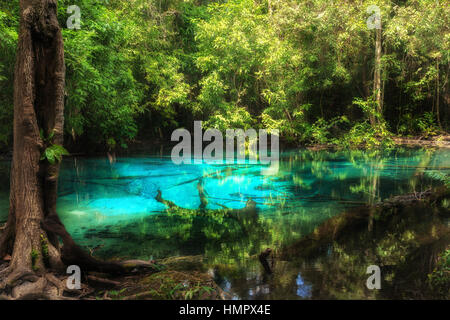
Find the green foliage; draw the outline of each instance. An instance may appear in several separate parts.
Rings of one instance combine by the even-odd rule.
[[[372,125],[369,120],[365,120],[361,122],[357,122],[343,137],[342,139],[337,140],[337,144],[349,148],[358,148],[362,147],[369,148],[378,148],[376,147],[388,148],[393,146],[392,135],[387,128],[386,122],[381,114],[377,110],[377,103],[371,98],[364,100],[357,98],[353,102],[353,104],[360,108],[365,115],[365,119],[370,119],[377,124]]]
[[[43,129],[41,127],[40,132],[40,137],[46,146],[45,150],[42,153],[40,159],[41,161],[46,160],[51,164],[53,165],[57,162],[61,162],[63,156],[66,155],[70,155],[69,153],[63,146],[56,144],[53,143],[53,140],[55,132],[54,130],[50,132],[50,134],[46,137]]]
[[[30,254],[31,259],[31,263],[33,271],[38,271],[39,269],[38,265],[37,265],[39,257],[39,251],[33,248]]]
[[[18,39],[17,27],[19,18],[18,15],[18,0],[14,0],[12,1],[7,1],[0,4],[0,149],[4,148],[12,143],[12,128],[13,106],[13,77],[17,39]]]
[[[214,292],[215,290],[214,288],[207,286],[201,286],[200,284],[196,284],[198,285],[188,290],[184,293],[184,296],[185,300],[191,300],[197,297],[201,297],[203,293],[210,294]]]
[[[67,155],[69,155],[69,153],[64,147],[60,145],[53,144],[51,145],[45,149],[41,156],[40,160],[46,160],[52,165],[62,160],[62,156]]]
[[[393,142],[391,138],[391,134],[386,130],[385,124],[381,124],[377,127],[372,127],[366,120],[365,122],[361,122],[354,125],[347,134],[345,134],[338,144],[345,147],[350,148],[375,148],[380,147],[385,148],[389,148],[393,146]]]
[[[49,262],[50,256],[49,257],[48,239],[44,236],[46,235],[41,234],[41,248],[43,259],[45,265],[48,266],[50,265],[50,260]]]
[[[429,170],[425,172],[429,177],[433,178],[433,179],[441,181],[447,188],[450,188],[450,176],[448,173],[441,171],[433,170]]]
[[[313,144],[331,144],[343,146],[378,147],[391,145],[390,134],[431,136],[445,131],[449,127],[448,84],[450,42],[448,29],[450,10],[445,1],[413,0],[398,2],[384,0],[355,2],[303,1],[285,0],[269,1],[237,0],[222,1],[204,0],[137,0],[131,1],[59,0],[58,13],[63,32],[66,64],[65,136],[70,145],[85,148],[112,150],[125,147],[137,138],[166,138],[177,127],[191,127],[193,120],[203,120],[206,128],[263,128],[280,130],[282,140],[290,145]],[[18,0],[0,2],[0,149],[12,145],[13,77],[19,18]],[[381,60],[383,109],[378,112],[373,97],[373,81],[375,32],[367,28],[367,7],[373,4],[380,6],[383,23],[383,55]],[[81,30],[70,30],[66,28],[67,7],[74,4],[81,8]]]
[[[111,149],[120,146],[126,146],[127,142],[133,139],[137,133],[136,116],[143,111],[141,101],[143,96],[142,85],[137,82],[133,74],[135,59],[131,46],[136,27],[132,21],[121,21],[118,12],[106,3],[93,3],[89,1],[74,2],[80,6],[82,14],[82,25],[81,30],[73,30],[63,29],[67,70],[66,88],[68,97],[66,103],[66,131],[74,141],[81,136],[87,139],[89,143],[104,145]],[[60,1],[60,10],[64,10],[68,5],[72,5],[74,1]],[[60,12],[63,27],[68,15],[64,12]]]
[[[120,297],[127,289],[128,288],[124,288],[120,290],[114,290],[108,291],[108,295],[114,300],[116,299],[120,299]]]
[[[439,128],[436,122],[435,116],[434,114],[430,112],[425,112],[427,113],[424,113],[422,117],[421,117],[416,120],[417,126],[421,133],[426,137],[430,136],[431,135],[435,135],[440,132]]]
[[[201,278],[199,274],[195,273],[191,274],[173,271],[165,271],[149,276],[141,282],[152,289],[147,291],[150,292],[153,299],[168,300],[180,299],[185,300],[206,299],[210,299],[217,294],[217,289],[209,285],[210,280]]]
[[[432,273],[428,274],[428,283],[430,287],[436,295],[443,299],[448,299],[450,290],[450,249],[447,249],[439,255],[437,264]]]

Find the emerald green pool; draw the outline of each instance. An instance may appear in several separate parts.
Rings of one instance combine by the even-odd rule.
[[[314,293],[314,277],[309,280],[303,276],[312,270],[321,271],[313,265],[289,266],[299,271],[289,282],[288,289],[274,295],[274,290],[263,286],[259,263],[252,257],[268,247],[275,249],[289,244],[312,232],[322,222],[348,209],[367,203],[374,203],[392,196],[423,190],[443,184],[438,175],[450,174],[450,150],[401,149],[387,152],[341,151],[337,152],[304,150],[282,153],[278,170],[267,170],[267,166],[244,163],[234,164],[215,163],[209,164],[174,165],[168,156],[138,156],[118,158],[116,162],[110,163],[107,158],[68,158],[63,161],[60,179],[58,207],[59,215],[74,238],[80,245],[90,248],[99,247],[95,252],[96,256],[107,258],[113,257],[155,259],[173,256],[203,255],[222,287],[235,298],[318,298]],[[201,180],[208,199],[207,209],[242,208],[250,198],[257,203],[258,217],[241,222],[218,215],[198,216],[166,214],[164,205],[155,200],[156,192],[161,189],[163,197],[184,208],[196,209],[201,205],[197,187]],[[6,221],[8,204],[8,162],[2,162],[0,169],[0,221]],[[236,271],[222,271],[228,267]]]

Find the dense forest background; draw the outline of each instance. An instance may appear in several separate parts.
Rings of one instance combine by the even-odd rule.
[[[157,143],[169,142],[172,130],[182,127],[191,128],[194,120],[204,120],[204,127],[227,128],[278,128],[284,144],[294,146],[309,144],[333,144],[345,147],[390,145],[392,135],[414,135],[426,137],[445,132],[450,126],[450,97],[449,84],[450,62],[449,1],[435,0],[348,0],[344,1],[318,0],[164,0],[59,0],[59,22],[63,29],[67,75],[66,81],[65,122],[66,145],[72,151],[89,152],[124,149],[138,141]],[[0,150],[5,151],[12,149],[13,78],[19,19],[19,0],[0,0]],[[376,30],[367,28],[367,20],[373,14],[366,10],[371,4],[381,8],[381,52],[379,63],[382,84],[379,90],[374,90],[374,75],[376,67]],[[71,14],[66,11],[71,4],[81,8],[81,30],[71,30],[66,26]],[[375,99],[378,91],[381,95],[381,104]]]

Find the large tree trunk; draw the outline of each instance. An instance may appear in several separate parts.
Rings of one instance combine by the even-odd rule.
[[[62,293],[66,288],[47,271],[61,270],[64,265],[78,265],[83,272],[92,270],[113,273],[124,273],[135,267],[152,268],[152,263],[140,261],[125,261],[121,263],[104,262],[94,259],[77,246],[59,219],[56,211],[57,189],[57,182],[60,166],[59,162],[52,164],[45,160],[41,160],[41,155],[48,145],[63,145],[63,121],[65,71],[63,41],[61,31],[57,19],[56,0],[20,0],[20,25],[14,85],[14,144],[10,188],[10,211],[6,227],[0,237],[0,259],[10,253],[12,258],[8,268],[0,273],[0,298],[10,291],[13,298],[62,298]],[[63,240],[63,247],[60,251],[58,236]]]
[[[45,270],[44,259],[42,247],[49,247],[52,262],[56,262],[58,257],[58,243],[54,234],[48,234],[42,230],[41,223],[45,217],[56,214],[57,179],[59,171],[59,163],[52,164],[40,160],[41,154],[46,146],[40,135],[41,130],[47,136],[53,133],[52,143],[61,145],[63,140],[63,103],[65,72],[62,34],[57,20],[56,9],[56,0],[20,0],[20,29],[15,70],[14,91],[14,142],[10,189],[10,211],[6,229],[0,240],[0,255],[12,254],[10,270],[32,271]]]

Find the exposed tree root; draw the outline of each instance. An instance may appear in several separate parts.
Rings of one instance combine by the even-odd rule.
[[[87,275],[83,278],[88,282],[81,284],[81,289],[69,289],[67,286],[67,275],[60,273],[41,273],[23,269],[12,269],[8,267],[2,270],[0,277],[0,300],[77,300],[87,298],[99,288],[111,288],[120,287],[123,283],[120,281],[111,280],[92,275]],[[129,260],[118,263],[119,266],[123,267],[126,272],[137,272],[136,275],[140,276],[140,273],[149,270],[155,271],[154,264],[149,262],[137,260]]]
[[[119,262],[102,261],[95,258],[86,252],[76,244],[59,219],[58,216],[49,216],[44,221],[42,225],[43,229],[49,232],[51,232],[61,237],[63,244],[61,251],[61,259],[64,264],[68,266],[71,265],[78,265],[83,272],[93,271],[115,275],[117,275],[145,270],[154,270],[154,264],[148,261],[136,260],[130,260]]]
[[[97,277],[87,276],[88,272],[93,271],[116,275],[151,272],[157,271],[154,262],[150,261],[134,260],[129,260],[117,262],[102,261],[94,258],[76,244],[66,230],[64,226],[59,220],[58,215],[50,215],[41,224],[42,229],[49,233],[59,236],[63,240],[63,245],[59,252],[51,243],[46,243],[48,266],[34,271],[20,265],[13,265],[11,262],[6,268],[4,264],[0,265],[0,300],[34,300],[38,299],[63,300],[79,299],[81,297],[91,293],[93,291],[85,286],[84,291],[68,289],[65,282],[56,276],[65,277],[65,267],[71,265],[77,265],[86,276],[87,280],[104,282],[102,284],[115,285],[121,284],[112,280],[102,279]]]
[[[40,274],[24,269],[17,269],[13,270],[7,268],[0,278],[0,300],[70,300],[74,298],[70,298],[64,294],[74,292],[67,288],[64,282],[51,273]]]

